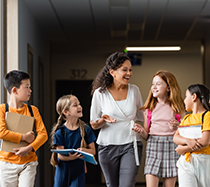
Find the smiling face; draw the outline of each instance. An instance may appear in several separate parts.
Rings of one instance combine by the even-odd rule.
[[[28,79],[24,79],[26,80],[22,80],[21,83],[20,88],[15,88],[15,90],[17,94],[19,100],[22,101],[28,101],[30,98],[32,90],[31,91],[30,84],[30,80]]]
[[[155,96],[156,98],[164,100],[167,99],[168,95],[168,93],[170,90],[168,86],[164,80],[159,76],[158,75],[154,77],[152,83],[151,90],[154,98]]]
[[[83,116],[82,112],[82,108],[78,99],[74,96],[73,95],[70,99],[70,103],[71,103],[68,110],[67,109],[65,116],[66,114],[66,117],[70,116],[71,117],[75,117],[79,118]]]
[[[114,82],[122,84],[126,84],[127,85],[132,75],[132,66],[129,60],[125,60],[121,67],[120,67],[116,70],[110,70],[110,73],[113,77]]]

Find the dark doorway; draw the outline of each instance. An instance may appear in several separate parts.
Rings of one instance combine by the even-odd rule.
[[[57,80],[56,83],[56,101],[61,97],[64,95],[72,94],[76,96],[80,102],[83,109],[83,115],[82,120],[88,124],[90,126],[89,122],[90,120],[90,109],[92,96],[91,95],[91,88],[92,80]],[[101,170],[99,165],[95,165],[87,163],[87,171],[88,171],[86,175],[86,184],[101,184]],[[99,131],[94,131],[94,132],[97,138],[98,132]],[[97,161],[98,161],[97,154],[95,156]],[[57,117],[56,115],[56,121],[57,119],[58,115]],[[97,144],[96,146],[96,151],[97,149]]]

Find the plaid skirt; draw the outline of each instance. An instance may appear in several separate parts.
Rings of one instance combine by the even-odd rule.
[[[178,153],[175,150],[177,146],[173,141],[173,136],[149,136],[149,139],[147,140],[146,155],[146,160],[145,164],[144,173],[145,175],[148,174],[154,175],[159,178],[166,178],[177,177],[178,175],[178,170],[176,166],[176,162],[178,161],[179,157]]]

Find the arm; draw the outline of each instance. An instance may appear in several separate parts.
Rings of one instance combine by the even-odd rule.
[[[147,140],[148,136],[148,134],[144,128],[145,127],[143,127],[139,124],[136,123],[134,127],[131,129],[134,130],[136,132],[138,132],[144,140]]]
[[[207,131],[203,131],[202,134],[202,138],[197,139],[197,142],[201,144],[203,148],[209,145],[210,143],[210,131],[209,130]]]
[[[29,152],[33,150],[33,147],[30,145],[27,146],[13,149],[16,153],[15,154],[19,156],[23,157],[29,154]],[[35,136],[33,131],[31,131],[25,134],[22,134],[21,140],[24,141],[29,142],[27,143],[32,143],[34,140]]]
[[[78,158],[82,158],[83,156],[81,154],[75,153],[73,154],[69,153],[69,156],[63,155],[58,153],[58,158],[63,161],[67,161],[74,160]],[[64,149],[64,146],[61,146],[57,145],[57,149]]]
[[[180,122],[176,119],[172,120],[168,123],[170,129],[173,130],[177,130],[179,125],[180,125]],[[185,114],[186,113],[181,113],[180,116],[180,121],[184,118]]]
[[[86,152],[91,154],[94,155],[96,154],[95,147],[95,143],[93,142],[89,144],[87,148],[79,148],[78,150]]]
[[[197,151],[201,149],[202,149],[210,144],[210,131],[204,131],[202,135],[202,138],[195,140],[196,141],[197,141],[194,147],[192,148],[191,148],[187,145],[178,145],[176,149],[175,150],[179,155],[183,155],[187,152]]]
[[[148,138],[148,133],[149,129],[148,124],[147,113],[145,110],[143,114],[144,118],[144,127],[143,127],[139,124],[135,124],[135,126],[131,129],[134,130],[136,132],[140,133],[141,137],[145,140],[149,139]]]
[[[30,145],[27,146],[18,148],[16,148],[12,149],[16,152],[15,154],[22,157],[26,156],[30,153],[29,152],[33,150],[33,147]]]
[[[116,119],[114,119],[110,116],[106,115],[103,115],[99,120],[95,121],[91,120],[93,121],[90,121],[91,126],[94,130],[98,129],[102,127],[107,123],[105,122],[110,123],[115,123],[116,121]]]
[[[168,124],[170,129],[173,130],[177,130],[180,123],[176,120],[178,119],[173,119],[175,120],[171,120]]]
[[[93,121],[90,121],[91,126],[94,130],[98,129],[102,127],[106,124],[103,118],[98,119],[100,120],[95,121],[91,120]]]
[[[22,134],[21,140],[24,141],[25,141],[30,144],[31,143],[34,141],[35,137],[35,135],[33,131],[31,131],[25,134]]]
[[[32,146],[34,151],[35,151],[40,147],[47,141],[48,137],[46,129],[42,120],[42,118],[39,112],[38,108],[37,108],[34,106],[32,106],[33,111],[35,120],[35,127],[37,135],[35,139],[30,145]]]
[[[96,91],[95,91],[93,95],[91,103],[90,116],[91,122],[90,120],[91,127],[95,130],[101,128],[106,124],[105,120],[101,117],[101,110],[100,99],[101,93],[100,93]]]
[[[206,143],[210,140],[206,137],[209,137],[210,133],[208,134],[209,133],[204,133],[201,139],[197,140],[195,139],[191,139],[185,138],[181,136],[180,135],[178,129],[175,133],[173,140],[178,146],[176,149],[177,153],[181,155],[185,154],[187,152],[197,151],[203,148],[208,145],[202,145],[202,143]],[[206,130],[205,132],[207,132]]]
[[[46,130],[39,112],[37,108],[33,106],[33,110],[35,121],[35,127],[37,135],[35,139],[34,138],[34,132],[29,132],[23,135],[22,136],[22,140],[24,140],[31,144],[25,147],[22,147],[14,149],[15,152],[16,150],[16,155],[23,156],[24,156],[28,155],[30,151],[36,151],[39,147],[45,143],[48,137]]]
[[[16,143],[19,143],[21,141],[22,135],[21,133],[11,132],[13,131],[7,130],[5,119],[5,117],[6,111],[5,113],[6,108],[5,110],[5,106],[6,105],[2,104],[0,106],[0,139],[6,140],[9,141]]]
[[[147,115],[147,110],[146,110],[143,112],[144,116],[144,128],[146,131],[148,135],[149,132],[148,120]]]

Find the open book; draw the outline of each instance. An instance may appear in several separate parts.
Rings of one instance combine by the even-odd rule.
[[[5,118],[7,129],[8,130],[19,133],[24,134],[25,134],[28,132],[33,130],[34,121],[34,117],[23,115],[17,113],[7,112]],[[15,151],[12,149],[16,148],[23,147],[28,145],[28,143],[24,141],[19,142],[21,143],[16,143],[4,140],[1,140],[0,143],[0,149],[1,151],[12,152],[14,153]]]
[[[83,155],[85,157],[83,158],[79,158],[81,159],[88,162],[93,164],[96,165],[97,165],[97,161],[95,160],[94,155],[91,154],[86,152],[81,151],[74,149],[51,149],[51,152],[53,152],[65,155],[69,155],[69,151],[71,154],[77,153],[76,152]]]

